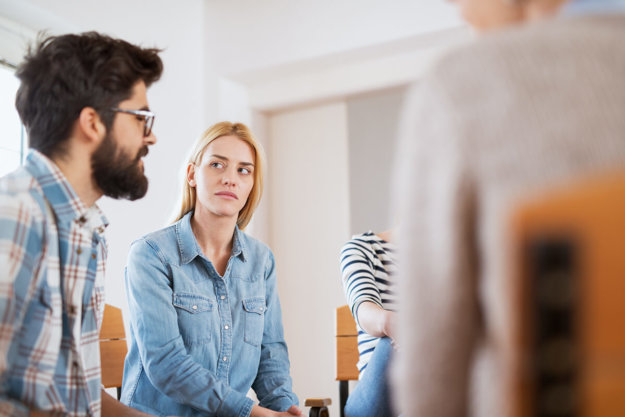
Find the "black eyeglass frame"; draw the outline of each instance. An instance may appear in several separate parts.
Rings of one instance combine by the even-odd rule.
[[[144,127],[144,137],[150,136],[152,128],[154,123],[155,115],[154,113],[148,110],[131,110],[118,108],[110,108],[111,111],[129,114],[137,116],[143,118],[144,122],[145,122]]]

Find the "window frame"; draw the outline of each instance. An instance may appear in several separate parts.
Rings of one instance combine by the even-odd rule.
[[[13,72],[18,68],[17,63],[21,61],[29,44],[36,38],[35,32],[17,23],[0,15],[0,66],[4,69],[8,69]],[[27,150],[26,136],[24,126],[20,121],[19,165],[23,165]]]

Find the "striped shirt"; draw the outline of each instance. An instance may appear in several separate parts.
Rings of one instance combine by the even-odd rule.
[[[85,207],[59,169],[53,162],[37,151],[31,151],[24,166],[0,179],[0,416],[27,416],[29,408],[69,416],[99,416],[101,412],[100,362],[98,336],[104,307],[103,277],[107,248],[103,235],[107,222],[97,206]]]
[[[358,338],[359,360],[357,365],[361,377],[380,338],[371,336],[362,329],[358,320],[357,311],[360,304],[366,301],[372,302],[387,310],[395,311],[396,295],[393,290],[395,285],[396,259],[396,248],[392,243],[385,241],[370,231],[363,234],[353,236],[351,240],[343,246],[341,253],[341,266],[343,285],[348,304],[355,319],[358,332]]]

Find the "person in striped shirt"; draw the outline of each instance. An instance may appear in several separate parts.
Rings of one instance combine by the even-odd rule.
[[[395,247],[391,241],[391,231],[376,234],[369,232],[355,236],[343,246],[341,253],[341,266],[343,285],[346,297],[357,326],[358,336],[359,360],[357,364],[360,373],[358,384],[348,398],[345,408],[345,414],[349,417],[361,417],[370,416],[383,417],[396,415],[392,410],[387,381],[387,367],[395,344],[396,296],[394,290],[394,275],[396,270]]]
[[[134,200],[146,194],[148,182],[143,172],[142,158],[156,140],[151,131],[154,116],[148,109],[146,88],[161,76],[162,62],[156,49],[145,49],[94,32],[48,37],[30,50],[16,73],[21,82],[16,99],[16,107],[29,136],[29,153],[24,165],[0,180],[0,416],[140,416],[145,415],[118,402],[102,390],[98,336],[104,310],[104,271],[107,249],[104,231],[108,222],[95,203],[103,195]]]

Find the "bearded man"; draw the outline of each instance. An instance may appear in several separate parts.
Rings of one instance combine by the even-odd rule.
[[[95,203],[103,195],[134,200],[145,195],[148,186],[142,159],[156,140],[151,130],[155,115],[149,109],[145,90],[162,74],[162,62],[156,49],[146,49],[93,32],[49,37],[29,51],[16,73],[21,82],[16,99],[17,110],[28,133],[30,150],[24,165],[0,180],[0,415],[131,416],[144,414],[123,405],[102,391],[98,339],[104,305],[104,270],[107,248],[104,236],[107,220]]]

